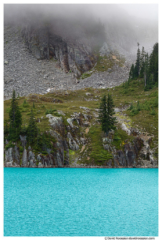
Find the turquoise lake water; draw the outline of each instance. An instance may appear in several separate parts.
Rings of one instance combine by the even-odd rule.
[[[59,168],[47,169],[15,168],[4,168],[4,236],[158,236],[158,169],[78,169],[80,168],[64,169]]]

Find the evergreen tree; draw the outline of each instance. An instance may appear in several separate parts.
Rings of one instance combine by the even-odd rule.
[[[134,69],[135,71],[134,67],[135,69],[134,64],[132,64],[129,74],[129,79],[133,80],[134,78]]]
[[[100,107],[99,120],[101,124],[102,129],[107,136],[108,134],[108,133],[111,129],[115,129],[115,128],[114,124],[116,123],[116,119],[117,118],[113,117],[114,113],[114,106],[112,97],[109,93],[107,99],[105,95],[104,96],[101,101]]]
[[[129,74],[129,80],[137,79],[139,77],[144,79],[145,90],[149,90],[150,89],[156,84],[158,84],[158,43],[155,43],[153,50],[150,56],[145,52],[144,47],[142,47],[142,51],[140,55],[139,42],[138,44],[137,57],[135,65],[135,67],[133,63],[132,65]]]
[[[13,90],[13,94],[11,102],[11,105],[9,113],[10,126],[9,127],[9,135],[8,139],[12,141],[17,141],[19,138],[20,130],[21,132],[22,118],[21,113],[18,105],[16,97],[15,90]]]
[[[105,94],[101,100],[100,109],[99,116],[99,120],[101,124],[102,130],[102,131],[106,132],[107,130],[107,111],[106,100],[106,96]]]
[[[147,84],[148,86],[149,72],[149,58],[148,54],[149,53],[145,54],[145,58],[144,71],[144,76],[145,88]]]
[[[38,133],[36,122],[34,118],[34,116],[33,109],[31,109],[30,119],[29,120],[29,124],[27,128],[27,140],[31,145],[35,143],[35,140],[37,136],[37,131]]]
[[[149,72],[149,74],[152,74],[153,80],[154,85],[156,83],[158,83],[158,43],[156,43],[153,48],[153,50],[150,56]]]
[[[134,77],[137,78],[139,77],[140,71],[140,54],[139,43],[137,43],[138,47],[137,53],[137,57],[135,66],[134,71]]]
[[[142,51],[140,61],[140,78],[143,78],[144,76],[144,72],[145,58],[145,53],[146,55],[144,48],[145,47],[142,47]]]
[[[112,96],[109,94],[108,93],[107,104],[107,110],[108,120],[108,124],[109,128],[108,126],[108,131],[112,129],[115,129],[115,126],[114,126],[116,122],[116,117],[113,117],[114,113],[115,115],[114,108],[115,106],[113,102]]]

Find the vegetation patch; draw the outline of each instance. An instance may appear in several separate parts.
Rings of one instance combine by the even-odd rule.
[[[88,149],[88,155],[90,158],[90,160],[88,160],[88,163],[92,162],[90,163],[97,165],[103,165],[110,159],[112,159],[112,154],[110,153],[106,150],[104,150],[102,142],[102,138],[103,134],[100,125],[93,125],[90,129],[89,133],[88,135],[91,141]]]
[[[82,74],[80,78],[83,79],[90,77],[92,74],[92,72],[86,72]]]

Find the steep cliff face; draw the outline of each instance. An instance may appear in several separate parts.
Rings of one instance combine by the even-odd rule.
[[[91,48],[82,44],[76,42],[74,43],[70,41],[68,41],[62,38],[62,37],[55,34],[51,31],[49,26],[39,26],[35,27],[27,26],[22,29],[22,35],[30,51],[38,60],[43,59],[55,59],[59,61],[60,66],[66,73],[70,71],[74,73],[74,76],[78,78],[83,73],[86,71],[90,70],[94,65],[97,59],[96,58],[92,53]]]

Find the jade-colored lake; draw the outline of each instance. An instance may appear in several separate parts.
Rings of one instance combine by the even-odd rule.
[[[158,169],[88,169],[70,168],[63,169],[59,168],[47,169],[15,168],[4,168],[4,236],[158,236]]]

